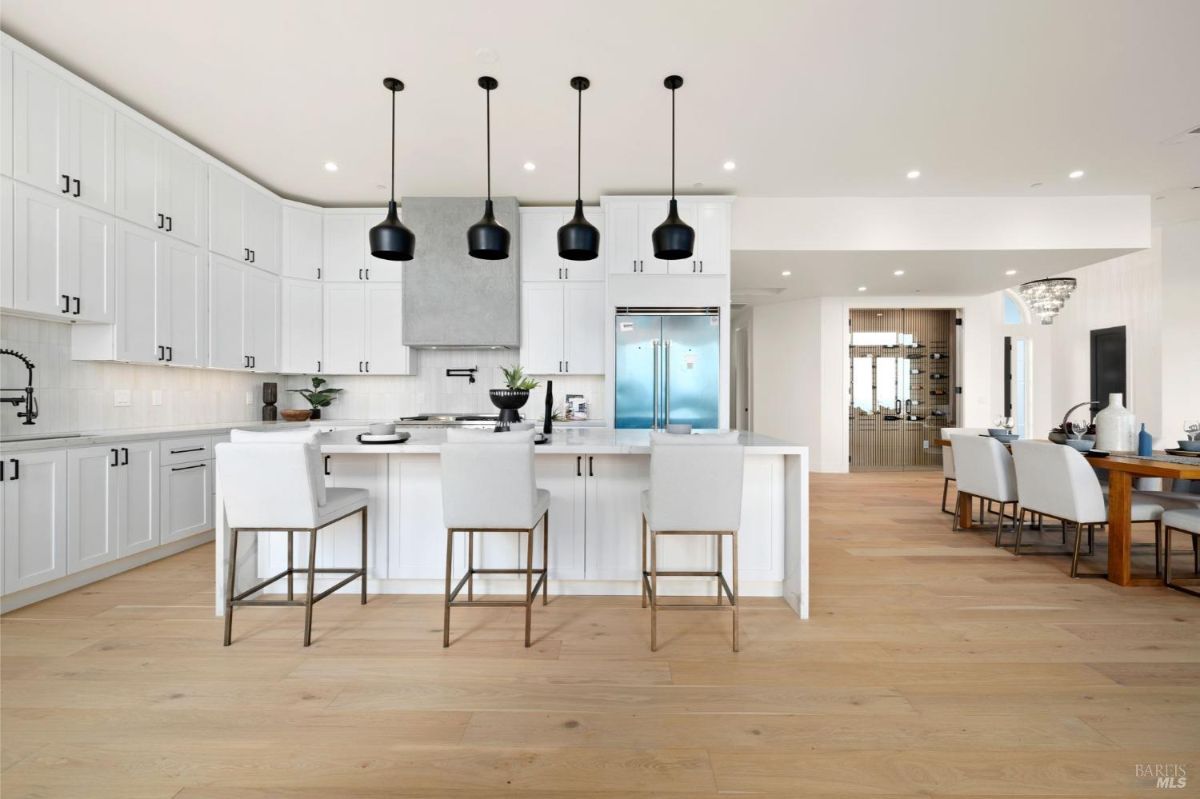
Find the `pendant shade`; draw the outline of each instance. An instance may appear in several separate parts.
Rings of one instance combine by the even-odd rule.
[[[484,260],[500,260],[508,258],[511,238],[510,232],[495,219],[491,196],[490,173],[490,92],[498,87],[498,80],[489,76],[483,76],[478,79],[478,85],[485,90],[486,102],[487,136],[487,196],[484,213],[480,220],[470,227],[467,234],[469,256]]]
[[[664,85],[671,93],[671,195],[668,216],[652,233],[652,241],[655,257],[664,260],[678,260],[692,257],[695,237],[694,229],[680,218],[675,197],[675,91],[683,85],[683,78],[677,75],[671,75],[664,79]]]
[[[395,103],[396,93],[404,89],[404,84],[396,78],[388,77],[382,82],[392,95],[391,175],[391,194],[386,219],[369,230],[369,242],[372,255],[380,259],[398,261],[408,261],[412,259],[415,251],[415,234],[400,221],[395,200]]]
[[[570,82],[571,87],[577,91],[577,197],[574,216],[569,222],[558,229],[557,236],[559,255],[564,259],[576,261],[585,261],[597,258],[599,253],[600,235],[598,229],[586,220],[581,199],[581,136],[582,92],[590,87],[590,82],[586,77],[576,76]]]

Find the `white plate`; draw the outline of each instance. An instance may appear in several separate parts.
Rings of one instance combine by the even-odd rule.
[[[397,443],[401,441],[406,440],[408,436],[400,433],[394,433],[383,435],[359,434],[358,439],[363,442],[390,443]]]

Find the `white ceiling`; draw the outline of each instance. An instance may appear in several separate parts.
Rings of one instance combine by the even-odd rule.
[[[389,105],[380,79],[395,74],[409,86],[398,98],[398,193],[402,196],[480,194],[483,187],[483,94],[474,79],[487,72],[501,81],[493,100],[494,191],[530,202],[569,201],[574,193],[574,74],[586,74],[594,85],[584,96],[584,194],[664,191],[669,181],[669,97],[661,78],[676,71],[687,81],[678,95],[680,190],[749,196],[1067,194],[1178,193],[1200,183],[1200,142],[1163,143],[1200,123],[1200,2],[1189,0],[842,0],[838,2],[674,0],[555,0],[420,2],[397,0],[207,0],[188,3],[157,0],[3,0],[3,29],[286,196],[327,204],[378,204],[387,197]],[[329,159],[341,165],[332,175],[321,167]],[[1073,169],[1087,170],[1083,180],[1066,179]],[[914,182],[903,176],[914,167],[924,174]],[[737,161],[736,172],[722,171],[726,159]]]
[[[1116,257],[1132,250],[1096,250],[914,251],[738,251],[733,254],[732,286],[733,302],[741,304],[761,304],[823,296],[843,296],[869,299],[918,295],[973,296],[992,292]],[[791,276],[783,276],[782,271],[791,271]],[[1015,275],[1004,274],[1015,269]],[[904,275],[893,274],[900,269]]]

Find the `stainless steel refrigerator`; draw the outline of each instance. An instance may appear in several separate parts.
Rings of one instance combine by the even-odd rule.
[[[664,309],[616,308],[616,363],[615,426],[619,428],[663,429],[668,423],[686,423],[695,428],[717,428],[719,424],[720,316],[718,308]]]

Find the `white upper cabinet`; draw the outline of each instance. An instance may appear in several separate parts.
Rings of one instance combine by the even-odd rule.
[[[210,259],[209,288],[209,366],[230,369],[248,369],[250,364],[243,342],[244,307],[243,298],[243,278],[244,268],[237,262],[214,255]]]
[[[255,371],[273,372],[278,369],[280,318],[279,306],[280,284],[279,278],[252,269],[245,272],[244,285],[244,308],[245,316],[243,324],[246,352],[250,359],[250,368]]]
[[[156,324],[158,305],[157,235],[141,227],[122,223],[118,225],[117,247],[119,295],[113,357],[119,361],[151,363],[166,359],[160,355]],[[79,344],[84,334],[75,332],[74,343]],[[77,358],[82,353],[74,352]]]
[[[218,254],[277,274],[280,269],[279,245],[280,231],[280,203],[269,195],[219,168],[208,167],[209,195],[209,249]]]
[[[11,73],[12,175],[18,180],[104,210],[112,210],[114,198],[114,169],[113,162],[114,112],[109,105],[71,85],[62,77],[18,54],[13,52]]]
[[[284,206],[282,211],[283,229],[283,245],[282,274],[286,277],[320,280],[323,276],[323,215],[317,211],[288,206]]]
[[[15,182],[12,188],[11,213],[12,235],[11,240],[12,254],[4,278],[6,307],[67,322],[112,322],[114,318],[115,288],[115,225],[112,217],[52,193]]]
[[[161,238],[157,243],[156,259],[158,316],[156,326],[158,343],[164,346],[164,359],[172,365],[189,366],[202,366],[207,364],[207,331],[208,319],[207,266],[202,252],[195,247]]]
[[[523,369],[534,374],[558,374],[564,371],[564,331],[563,327],[564,313],[564,297],[563,286],[556,283],[537,282],[524,284],[522,295],[522,339],[520,353]]]
[[[370,228],[382,221],[386,215],[386,209],[377,212],[347,211],[326,211],[324,215],[323,266],[323,278],[328,281],[348,282],[353,281],[398,282],[402,280],[404,262],[375,258],[370,254],[368,238]]]
[[[286,373],[319,373],[323,371],[322,321],[323,317],[323,288],[321,284],[310,280],[286,278],[282,279],[281,370]]]
[[[605,306],[606,286],[601,282],[574,283],[564,286],[564,362],[565,372],[573,374],[604,374],[604,335],[606,320]]]
[[[411,349],[402,344],[402,285],[397,283],[368,286],[366,290],[366,308],[367,326],[365,372],[372,374],[411,374]]]
[[[605,286],[604,282],[530,282],[523,285],[521,361],[526,371],[535,374],[604,374]]]
[[[324,286],[324,355],[323,372],[330,374],[380,374],[402,375],[411,373],[411,350],[402,345],[401,284],[369,285],[357,282],[346,284],[329,283]]]
[[[116,168],[117,172],[116,213],[127,220],[158,230],[168,235],[197,245],[201,244],[207,210],[205,206],[206,177],[204,165],[198,158],[146,126],[119,114],[116,123]]]
[[[574,208],[520,208],[520,246],[522,281],[578,280],[587,281],[604,280],[604,215],[597,207],[584,207],[587,220],[601,231],[601,250],[597,258],[589,261],[573,261],[559,257],[557,237],[558,229],[573,217]]]
[[[727,274],[729,269],[730,227],[730,206],[727,201],[696,198],[678,198],[679,216],[697,232],[692,258],[668,261],[654,258],[652,241],[653,230],[664,221],[669,210],[669,197],[623,198],[604,201],[605,223],[603,230],[607,240],[608,272],[615,274]]]

